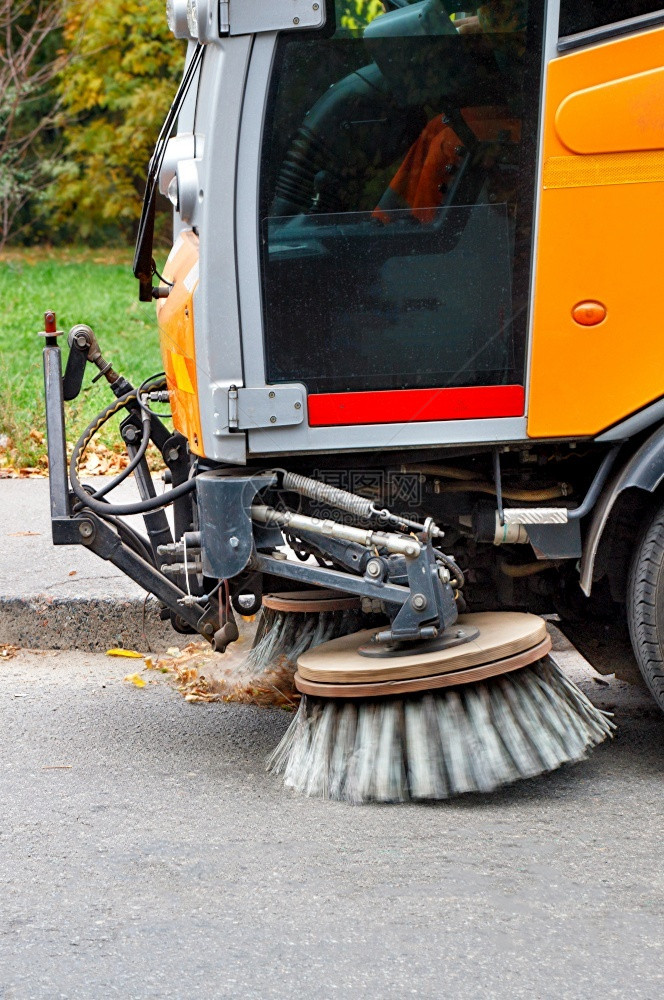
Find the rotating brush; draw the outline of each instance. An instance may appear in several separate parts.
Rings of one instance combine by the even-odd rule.
[[[310,649],[335,638],[355,632],[366,623],[366,616],[362,613],[360,600],[355,597],[321,589],[288,593],[265,595],[259,623],[251,650],[245,662],[246,669],[258,676],[277,667],[289,669],[295,673],[298,658]]]
[[[307,795],[358,803],[442,799],[468,792],[488,792],[522,778],[530,778],[584,758],[589,749],[601,743],[616,728],[563,673],[548,655],[551,645],[544,622],[532,615],[484,613],[460,617],[459,624],[480,627],[479,639],[440,653],[396,657],[384,660],[380,671],[362,661],[361,651],[374,633],[370,631],[329,642],[300,657],[296,685],[303,694],[297,715],[268,762],[268,770],[283,774],[286,785]]]

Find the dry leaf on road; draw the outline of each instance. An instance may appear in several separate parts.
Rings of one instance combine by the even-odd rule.
[[[142,688],[146,686],[145,680],[137,673],[125,676],[123,680],[131,683],[138,688]]]

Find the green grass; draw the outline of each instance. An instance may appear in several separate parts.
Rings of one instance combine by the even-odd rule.
[[[88,323],[95,332],[105,359],[135,384],[162,368],[154,305],[138,302],[138,286],[131,272],[131,250],[121,251],[39,249],[8,252],[0,263],[0,432],[4,446],[0,451],[0,463],[22,467],[43,464],[46,444],[38,439],[45,430],[41,352],[44,340],[36,335],[44,327],[43,314],[48,308],[56,311],[58,328],[66,332],[76,323]],[[113,397],[105,379],[91,386],[91,381],[97,370],[90,364],[86,373],[83,392],[73,404],[66,404],[67,438],[73,443],[87,424]],[[117,440],[112,423],[100,439],[109,445]],[[66,362],[66,350],[63,350],[63,366]]]

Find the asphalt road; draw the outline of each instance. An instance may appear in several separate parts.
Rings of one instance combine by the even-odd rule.
[[[284,713],[223,704],[190,705],[161,677],[141,691],[121,679],[136,664],[91,654],[48,651],[0,662],[0,999],[34,998],[256,998],[353,998],[526,998],[530,1000],[607,997],[660,999],[664,991],[664,885],[662,877],[664,719],[645,694],[614,679],[606,686],[586,675],[583,685],[597,703],[615,707],[618,735],[587,762],[487,797],[469,797],[434,805],[352,807],[296,797],[263,771],[263,760],[289,722]]]

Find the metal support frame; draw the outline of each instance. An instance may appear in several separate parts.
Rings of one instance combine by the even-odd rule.
[[[114,565],[144,589],[158,598],[178,618],[211,641],[219,625],[217,604],[212,601],[207,609],[199,603],[184,599],[188,596],[163,574],[124,543],[114,528],[102,518],[87,510],[72,516],[67,470],[61,351],[58,345],[55,314],[49,311],[45,316],[45,330],[46,344],[43,354],[52,532],[54,545],[81,544]],[[165,544],[173,541],[164,511],[146,513],[145,518],[151,543],[156,554],[156,538],[163,535]],[[173,449],[176,443],[166,428],[157,418],[153,418],[152,439],[163,452],[168,444]],[[145,462],[143,467],[136,470],[140,493],[143,499],[156,494]],[[173,454],[165,458],[180,477],[183,453]],[[141,421],[136,414],[131,413],[123,423],[125,430]],[[164,533],[164,521],[168,532],[167,539]]]
[[[339,590],[382,601],[397,608],[390,631],[390,640],[409,640],[433,638],[456,622],[458,615],[454,594],[449,583],[442,583],[439,574],[439,568],[431,541],[427,540],[416,557],[406,559],[408,586],[393,583],[388,580],[373,580],[366,576],[356,576],[339,570],[257,554],[253,558],[251,567],[272,575],[285,577],[303,583]],[[321,552],[325,552],[326,540],[320,540],[319,547]]]
[[[51,518],[65,518],[70,516],[70,507],[66,466],[66,447],[61,352],[56,339],[62,333],[56,329],[56,317],[54,311],[45,312],[45,346],[43,350],[43,360],[47,433],[47,445],[49,468],[49,483]]]
[[[280,559],[257,552],[252,521],[252,504],[257,492],[276,483],[274,474],[239,476],[209,472],[198,476],[197,492],[201,529],[201,551],[204,573],[219,579],[232,579],[247,569],[381,600],[395,611],[390,631],[382,634],[392,640],[432,639],[456,621],[457,611],[453,590],[437,560],[431,539],[432,522],[416,538],[403,538],[403,549],[398,536],[381,532],[364,532],[370,541],[361,545],[335,546],[335,552],[328,552],[326,534],[313,531],[308,539],[328,558],[341,558],[355,573]],[[236,636],[227,621],[220,627],[218,602],[210,601],[207,609],[173,583],[168,577],[122,541],[118,531],[102,517],[84,508],[72,518],[67,479],[61,355],[57,345],[54,314],[47,314],[44,364],[49,455],[51,466],[51,506],[54,544],[82,544],[118,568],[147,591],[155,595],[185,625],[207,637],[221,649]],[[184,473],[183,451],[158,418],[153,417],[151,436],[180,479]],[[173,546],[173,539],[164,510],[147,512],[144,517],[153,553],[157,558],[159,546]],[[137,404],[132,402],[120,429],[131,457],[136,455],[143,423]],[[371,545],[377,551],[400,551],[398,579],[407,576],[407,585],[391,582],[387,560],[371,557]],[[145,459],[134,470],[141,497],[146,500],[156,495]],[[372,575],[372,563],[384,566],[382,572]]]
[[[143,514],[143,518],[153,553],[156,559],[159,546],[172,544],[173,538],[164,509]],[[120,429],[130,460],[133,460],[139,449],[137,442],[140,433],[136,425],[142,422],[133,414],[122,422]],[[144,457],[134,471],[134,476],[142,500],[154,498],[156,494],[147,463]]]
[[[205,608],[198,604],[179,604],[184,596],[183,592],[163,575],[123,543],[115,531],[96,514],[86,513],[75,519],[81,543],[102,558],[110,562],[137,583],[145,590],[153,594],[169,607],[177,609],[177,614],[197,631],[209,636],[214,632],[214,623],[209,620]],[[207,622],[211,625],[209,629],[204,628]]]

